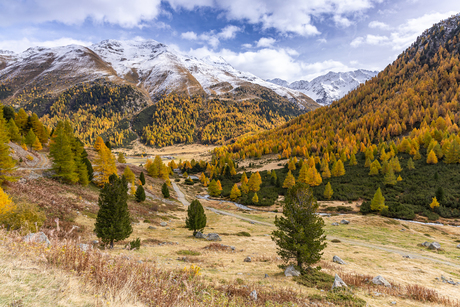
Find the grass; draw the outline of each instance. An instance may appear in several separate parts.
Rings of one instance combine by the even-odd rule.
[[[189,250],[180,250],[176,252],[178,255],[193,256],[197,256],[201,255],[201,253],[197,251]]]
[[[294,278],[295,281],[300,284],[310,288],[315,288],[325,290],[330,290],[334,281],[334,277],[333,276],[315,268],[311,269],[299,276]]]

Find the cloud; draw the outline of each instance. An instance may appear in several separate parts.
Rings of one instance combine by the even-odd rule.
[[[390,28],[390,26],[385,23],[377,21],[374,21],[370,22],[368,26],[370,27],[368,28],[378,28],[384,30],[389,30]]]
[[[354,39],[353,40],[350,44],[351,46],[356,48],[357,47],[363,44],[364,42],[364,38],[362,37],[358,37]]]
[[[321,39],[317,39],[317,42],[321,43],[319,44],[323,44],[327,43],[327,40],[324,38],[319,38]]]
[[[276,41],[276,39],[271,38],[267,38],[263,37],[262,38],[261,37],[257,43],[257,47],[271,47]]]
[[[82,24],[85,20],[90,20],[95,23],[105,23],[116,24],[126,28],[141,27],[154,20],[162,14],[169,14],[162,8],[162,4],[169,3],[174,10],[186,9],[190,11],[202,8],[210,8],[218,10],[220,14],[230,20],[244,21],[256,25],[261,25],[263,29],[275,29],[282,33],[293,33],[304,36],[317,36],[320,32],[312,22],[312,18],[321,17],[332,18],[338,27],[349,26],[352,22],[347,17],[362,13],[371,8],[382,0],[317,0],[313,1],[297,0],[286,0],[282,1],[270,0],[165,0],[113,0],[109,1],[105,0],[24,0],[22,1],[1,1],[0,6],[0,26],[7,26],[15,24],[28,23],[38,24],[48,22],[58,22],[70,25]],[[232,37],[234,29],[230,28],[221,35],[228,35]]]
[[[330,71],[348,71],[353,69],[338,61],[330,60],[321,62],[311,63],[305,63],[292,57],[299,54],[292,49],[284,48],[277,49],[271,48],[266,48],[255,51],[235,52],[227,49],[223,49],[217,52],[209,49],[205,46],[197,49],[190,49],[187,53],[198,58],[201,58],[209,55],[222,57],[236,69],[242,71],[248,71],[259,77],[264,79],[281,78],[290,82],[302,79],[307,80],[311,80],[316,77],[324,74]]]
[[[0,49],[3,49],[13,51],[17,53],[21,52],[31,47],[37,47],[37,46],[49,48],[74,44],[79,45],[88,46],[92,45],[92,42],[76,40],[71,38],[64,37],[59,39],[53,40],[44,41],[30,40],[28,38],[24,38],[19,40],[12,40],[0,41]]]
[[[189,32],[185,32],[181,34],[181,36],[183,39],[192,40],[197,40],[198,38],[197,34],[196,33],[192,31],[187,31]]]
[[[252,44],[251,44],[245,43],[247,44],[243,44],[241,45],[242,47],[247,49],[252,48]]]
[[[243,31],[242,30],[242,28],[233,25],[229,25],[227,26],[221,30],[221,32],[217,35],[222,39],[231,39],[235,38],[237,32]]]

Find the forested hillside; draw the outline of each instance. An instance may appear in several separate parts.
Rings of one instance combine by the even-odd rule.
[[[400,55],[398,59],[377,76],[329,107],[324,107],[303,115],[278,128],[252,137],[239,139],[234,144],[214,150],[216,155],[238,160],[248,157],[258,158],[268,154],[276,154],[279,159],[290,159],[290,170],[293,157],[304,159],[315,158],[309,165],[313,179],[305,181],[324,190],[329,177],[343,177],[343,180],[334,180],[333,188],[342,191],[340,199],[345,200],[360,197],[370,200],[379,186],[387,190],[395,204],[389,210],[403,212],[404,208],[395,209],[396,205],[420,206],[424,209],[409,207],[417,214],[434,210],[443,216],[458,216],[459,195],[454,173],[460,161],[460,123],[459,88],[460,16],[455,16],[437,24],[423,33],[412,46]],[[442,198],[439,208],[432,199],[437,195]],[[343,174],[337,174],[338,163],[345,167]],[[423,168],[422,172],[404,173],[415,168]],[[439,163],[454,165],[448,168],[435,166]],[[441,191],[437,192],[440,176],[443,180]],[[348,168],[356,169],[356,165],[363,170],[348,172]],[[417,184],[407,185],[404,180],[410,180]],[[421,182],[432,181],[429,187]],[[404,176],[398,178],[401,167]],[[365,180],[356,180],[364,175]],[[361,191],[360,195],[355,195],[357,191]]]

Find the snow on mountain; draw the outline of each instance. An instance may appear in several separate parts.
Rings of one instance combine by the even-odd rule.
[[[347,72],[330,72],[325,75],[316,78],[309,82],[304,80],[296,81],[289,84],[288,82],[280,79],[266,80],[275,84],[284,86],[301,92],[312,98],[318,103],[324,105],[328,105],[346,95],[347,93],[356,88],[361,84],[377,75],[378,71],[371,71],[359,69],[359,70]]]

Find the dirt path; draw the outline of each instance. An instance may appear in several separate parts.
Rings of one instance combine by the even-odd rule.
[[[40,161],[33,167],[25,167],[15,169],[20,171],[23,170],[47,170],[51,168],[51,163],[46,153],[39,153],[40,159]]]
[[[367,248],[379,250],[392,253],[396,253],[404,256],[408,256],[414,259],[421,259],[430,261],[446,265],[460,269],[460,264],[451,262],[433,257],[430,257],[402,249],[396,248],[391,248],[362,242],[354,240],[347,239],[342,237],[331,236],[327,236],[328,240],[334,239],[338,239],[344,243],[361,246]],[[233,213],[208,207],[205,208],[216,213],[234,217],[242,220],[250,222],[255,224],[259,224],[267,226],[275,226],[272,223],[262,222],[244,217],[238,215]]]
[[[173,181],[172,185],[177,195],[178,200],[185,206],[189,206],[190,204],[185,198],[184,194],[183,193],[177,185]]]

